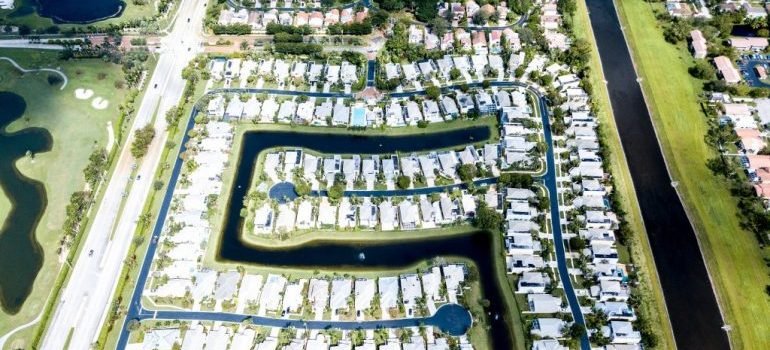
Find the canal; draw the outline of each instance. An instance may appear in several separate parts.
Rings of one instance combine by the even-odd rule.
[[[43,250],[34,235],[47,204],[45,187],[40,182],[30,179],[19,172],[15,165],[16,161],[26,156],[27,152],[34,154],[50,151],[53,143],[50,133],[43,128],[26,128],[16,132],[9,133],[5,130],[10,124],[22,117],[26,108],[26,103],[22,97],[14,93],[0,92],[0,156],[0,190],[9,199],[11,206],[3,222],[0,222],[0,305],[5,313],[16,314],[31,292],[32,286],[42,264]]]
[[[693,228],[672,184],[640,86],[637,82],[634,68],[612,0],[587,0],[592,28],[597,42],[618,129],[630,170],[663,290],[677,345],[681,349],[729,349],[729,342],[721,327],[723,323],[718,306]]]
[[[248,245],[240,239],[244,220],[240,215],[244,197],[248,191],[255,169],[255,162],[260,152],[273,147],[299,147],[330,154],[376,154],[396,152],[418,152],[485,141],[491,136],[488,127],[473,127],[465,129],[431,134],[400,136],[365,136],[278,132],[248,132],[244,134],[232,191],[225,213],[224,231],[219,242],[218,259],[225,261],[249,263],[279,267],[324,268],[347,270],[397,269],[404,268],[435,257],[465,257],[474,261],[478,270],[484,298],[490,301],[487,311],[491,313],[489,335],[495,349],[513,349],[512,323],[509,315],[511,311],[501,295],[500,283],[508,283],[496,279],[496,256],[494,252],[502,243],[502,237],[494,237],[485,231],[434,239],[388,240],[374,242],[328,241],[318,241],[296,247],[276,249]]]

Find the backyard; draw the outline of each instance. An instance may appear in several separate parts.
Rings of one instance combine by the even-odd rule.
[[[66,216],[65,208],[72,193],[83,189],[85,183],[83,171],[93,150],[106,146],[108,139],[108,122],[116,123],[119,115],[118,108],[128,90],[115,87],[115,82],[123,78],[120,66],[98,60],[59,61],[55,52],[46,52],[0,49],[0,57],[12,58],[25,68],[59,68],[69,78],[66,87],[60,91],[61,83],[50,85],[48,79],[50,72],[37,72],[22,74],[8,62],[0,60],[0,91],[9,91],[20,95],[26,100],[27,108],[24,117],[10,126],[7,131],[11,132],[28,127],[43,127],[53,135],[54,144],[50,152],[35,155],[33,161],[26,157],[16,163],[21,173],[44,183],[47,193],[48,205],[37,229],[37,239],[44,251],[44,261],[31,293],[21,310],[15,315],[0,313],[0,334],[4,334],[14,327],[27,323],[40,313],[53,286],[61,265],[56,253],[61,235],[61,228]],[[0,197],[0,220],[4,220],[10,208],[8,200],[3,193]],[[94,91],[93,99],[79,99],[75,97],[75,90],[81,88]],[[100,97],[109,102],[106,108],[100,110],[93,107],[95,97]],[[32,327],[18,334],[14,339],[24,338],[37,327]],[[25,343],[9,343],[13,345],[22,345]]]
[[[728,183],[712,174],[705,164],[707,160],[716,156],[703,140],[708,128],[698,104],[698,96],[701,92],[701,82],[688,75],[688,69],[694,62],[684,46],[675,46],[666,42],[652,9],[663,10],[662,5],[651,5],[640,0],[615,1],[619,15],[624,25],[626,38],[632,49],[638,74],[643,78],[642,85],[672,178],[678,182],[678,191],[683,199],[690,218],[696,229],[701,247],[727,324],[732,325],[731,342],[734,348],[766,348],[770,342],[770,323],[766,322],[770,310],[770,303],[764,289],[770,282],[762,252],[754,235],[742,229],[736,214],[737,201],[730,195]]]

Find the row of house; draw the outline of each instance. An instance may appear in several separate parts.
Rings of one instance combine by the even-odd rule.
[[[433,326],[424,326],[424,337],[417,326],[407,328],[413,335],[404,341],[400,336],[397,329],[386,329],[384,343],[380,344],[382,340],[376,339],[375,330],[362,331],[363,339],[357,338],[358,331],[346,330],[339,330],[340,338],[336,339],[327,331],[297,328],[293,337],[285,338],[286,330],[275,327],[267,328],[268,333],[262,335],[254,327],[242,325],[208,324],[184,321],[182,326],[148,326],[144,332],[140,342],[127,344],[126,350],[199,350],[203,349],[210,350],[287,350],[367,350],[448,350],[452,349],[469,350],[474,349],[466,336],[454,337],[443,335],[439,338]],[[281,346],[281,342],[287,340],[288,344]],[[449,344],[458,344],[454,348]]]
[[[230,289],[224,281],[233,279],[233,276],[218,276],[208,271],[201,271],[199,263],[209,237],[211,225],[207,218],[213,199],[219,195],[223,185],[221,176],[227,162],[232,142],[233,130],[232,126],[226,123],[212,121],[202,126],[195,127],[205,129],[206,137],[200,137],[188,151],[191,156],[187,162],[195,164],[181,175],[180,186],[175,187],[171,208],[165,220],[161,248],[156,256],[153,275],[157,283],[146,285],[145,295],[157,297],[181,298],[188,296],[198,303],[205,297],[226,295]],[[224,299],[215,297],[219,302]]]
[[[460,220],[466,220],[474,217],[477,206],[477,198],[465,192],[454,198],[444,192],[434,199],[425,195],[415,196],[411,198],[378,198],[366,197],[353,199],[345,197],[337,204],[332,203],[325,197],[316,200],[308,199],[301,199],[291,202],[274,205],[269,202],[262,203],[255,211],[254,222],[254,233],[262,235],[300,230],[307,230],[320,228],[377,230],[382,231],[426,229],[454,223]]]
[[[250,77],[265,78],[270,78],[281,85],[290,78],[309,83],[326,82],[332,84],[351,84],[358,81],[360,67],[344,60],[340,64],[320,63],[312,61],[297,61],[293,62],[280,59],[267,58],[257,61],[247,59],[233,58],[228,60],[218,59],[212,60],[209,67],[210,76],[216,81],[227,79],[231,80],[236,79],[240,80],[241,87],[245,87]]]
[[[495,5],[489,4],[479,5],[475,0],[468,0],[463,3],[459,2],[440,2],[437,4],[439,17],[450,19],[451,26],[458,27],[464,21],[477,27],[494,26],[502,27],[508,25],[508,15],[510,11],[505,2]],[[478,12],[482,12],[486,17],[490,19],[489,23],[473,23],[474,18]]]
[[[635,312],[629,303],[630,293],[629,280],[625,265],[621,263],[617,249],[614,231],[618,228],[618,219],[610,207],[608,198],[610,189],[606,185],[607,173],[601,156],[598,137],[596,131],[598,120],[591,113],[588,95],[577,85],[567,67],[563,67],[561,71],[565,73],[554,79],[552,85],[566,99],[565,103],[559,106],[566,114],[564,121],[567,126],[565,148],[556,148],[555,152],[569,152],[568,158],[561,161],[567,164],[570,183],[565,190],[575,195],[566,203],[567,221],[575,224],[572,229],[578,232],[563,232],[563,237],[571,242],[576,239],[582,242],[583,249],[576,252],[588,259],[588,264],[580,271],[574,271],[570,274],[582,274],[586,281],[576,293],[587,296],[589,302],[580,306],[584,313],[603,313],[608,321],[588,331],[592,333],[600,333],[610,343],[604,348],[611,349],[619,347],[631,349],[641,349],[641,334],[634,327],[632,322],[636,320]],[[554,318],[540,321],[540,326],[554,331],[558,322]]]
[[[411,44],[418,44],[423,45],[428,50],[457,51],[474,51],[478,53],[500,53],[503,48],[503,37],[511,50],[515,51],[519,51],[522,46],[519,36],[512,28],[498,29],[493,29],[488,32],[483,30],[468,30],[461,28],[457,28],[452,31],[447,32],[440,37],[433,32],[430,28],[419,25],[410,25],[408,28],[408,42]]]
[[[253,32],[264,31],[270,23],[274,23],[289,26],[308,26],[312,29],[321,30],[331,25],[355,23],[361,23],[368,17],[368,8],[354,13],[354,8],[332,9],[326,12],[316,11],[306,12],[301,10],[297,11],[280,11],[277,9],[273,9],[266,11],[250,11],[246,9],[241,9],[237,10],[229,7],[221,10],[217,23],[220,25],[234,25],[238,24],[251,26]]]

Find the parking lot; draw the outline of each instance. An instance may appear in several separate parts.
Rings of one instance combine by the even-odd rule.
[[[761,80],[766,77],[761,77],[755,68],[760,66],[766,72],[770,70],[770,55],[758,54],[751,54],[749,55],[744,55],[738,60],[737,64],[742,76],[746,81],[749,86],[756,87],[766,87],[770,88],[770,84]]]

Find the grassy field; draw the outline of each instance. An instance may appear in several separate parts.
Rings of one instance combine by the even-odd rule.
[[[650,4],[637,0],[624,0],[615,2],[625,28],[625,35],[632,48],[637,71],[643,79],[642,85],[673,180],[679,182],[678,189],[698,233],[699,241],[727,323],[732,326],[731,341],[735,349],[757,349],[770,347],[770,302],[763,289],[770,283],[767,266],[762,262],[763,254],[754,235],[741,229],[736,213],[736,202],[728,190],[728,183],[714,176],[704,164],[716,154],[703,142],[708,127],[697,102],[701,87],[698,81],[690,77],[687,70],[693,62],[684,45],[674,46],[664,41],[661,28],[655,18]],[[660,11],[663,5],[654,5]]]
[[[24,50],[14,50],[0,49],[0,56],[10,57],[26,68],[37,68],[41,67],[60,68],[70,79],[64,91],[48,84],[46,79],[49,73],[30,73],[22,75],[7,62],[0,62],[0,91],[11,91],[24,97],[27,103],[27,110],[24,117],[10,126],[10,132],[32,126],[47,128],[54,138],[52,152],[36,155],[34,163],[24,158],[16,164],[22,173],[45,184],[48,197],[48,205],[37,231],[37,239],[43,247],[45,256],[42,268],[33,287],[32,293],[19,313],[15,315],[0,314],[0,334],[5,334],[8,330],[32,320],[42,309],[60,268],[60,264],[55,253],[60,235],[60,229],[65,217],[65,208],[72,192],[82,189],[85,183],[82,172],[92,151],[97,148],[104,147],[107,141],[107,122],[116,122],[119,114],[117,108],[128,90],[114,88],[114,82],[122,78],[120,66],[106,63],[101,60],[58,61],[55,53]],[[94,90],[94,97],[100,96],[110,101],[109,107],[103,110],[96,110],[91,105],[91,100],[77,100],[74,95],[75,88],[86,88]],[[0,195],[0,218],[5,218],[9,209],[7,197]],[[15,339],[24,337],[26,332],[22,332]],[[106,74],[100,80],[100,73]]]
[[[11,10],[0,10],[0,21],[19,26],[26,25],[32,28],[45,28],[54,25],[55,23],[49,18],[39,16],[33,6],[34,2],[31,0],[16,0],[15,9]],[[130,1],[126,1],[126,7],[121,16],[116,18],[111,18],[103,21],[95,22],[95,26],[114,24],[141,18],[147,18],[152,17],[155,13],[154,2],[148,2],[144,5],[137,5]],[[77,27],[82,25],[72,24],[56,24],[61,28]]]
[[[594,90],[593,98],[598,110],[597,116],[604,127],[604,138],[610,151],[610,170],[614,178],[615,189],[620,195],[621,201],[626,213],[625,218],[634,232],[634,236],[627,238],[630,242],[630,252],[634,262],[639,269],[639,277],[640,283],[636,290],[643,296],[640,310],[651,322],[652,328],[660,341],[659,349],[671,349],[675,348],[673,333],[669,322],[662,290],[642,218],[631,177],[612,113],[608,92],[606,87],[598,51],[591,29],[585,1],[578,1],[576,15],[573,21],[574,31],[577,37],[589,41],[592,48],[590,62],[590,80]]]

